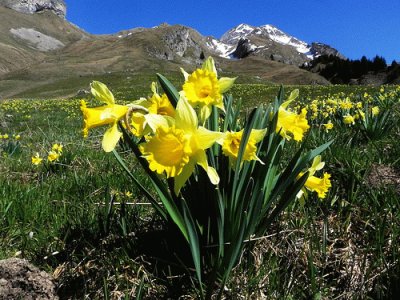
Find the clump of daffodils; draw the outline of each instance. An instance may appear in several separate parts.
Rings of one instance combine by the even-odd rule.
[[[60,143],[54,143],[51,148],[47,153],[46,156],[42,156],[37,152],[31,157],[31,161],[32,165],[37,166],[38,166],[45,162],[49,165],[46,167],[48,167],[52,165],[57,164],[60,160],[63,153],[63,145]]]
[[[0,154],[3,156],[11,156],[18,153],[21,153],[21,144],[20,142],[21,136],[20,134],[16,134],[0,133]]]
[[[151,97],[139,99],[127,105],[118,104],[110,90],[101,82],[92,82],[91,87],[92,95],[106,105],[89,108],[84,101],[81,105],[84,123],[83,133],[86,138],[91,129],[104,126],[108,127],[103,137],[102,146],[104,151],[113,153],[121,165],[151,203],[164,221],[180,232],[189,246],[192,257],[194,266],[201,299],[210,298],[217,282],[223,287],[232,269],[238,262],[245,245],[244,240],[265,233],[274,218],[291,202],[302,197],[307,191],[316,193],[319,198],[325,198],[331,185],[330,176],[326,171],[320,178],[316,174],[324,165],[319,154],[329,146],[330,142],[306,153],[304,147],[299,147],[298,153],[284,153],[287,143],[301,143],[310,128],[307,109],[296,110],[291,104],[298,96],[298,90],[293,91],[285,102],[282,91],[274,103],[265,108],[261,106],[253,110],[250,115],[243,115],[239,104],[226,94],[236,79],[218,76],[213,58],[207,58],[201,67],[190,74],[181,69],[185,80],[179,92],[164,76],[157,74],[164,93],[159,92],[156,82],[151,84]],[[124,150],[130,149],[153,185],[154,191],[146,190],[116,150],[118,142],[122,144]],[[203,280],[206,276],[204,283],[211,285],[205,295]],[[326,130],[332,129],[332,122],[325,125]],[[293,158],[288,163],[286,155]],[[35,161],[39,161],[41,157],[35,157]]]

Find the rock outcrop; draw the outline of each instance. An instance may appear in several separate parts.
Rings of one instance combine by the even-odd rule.
[[[310,51],[312,55],[316,57],[324,55],[329,56],[335,56],[345,60],[347,58],[341,54],[338,50],[326,44],[322,43],[313,42],[311,45],[311,47]]]
[[[23,13],[28,13],[33,14],[44,10],[48,10],[52,11],[60,17],[65,18],[66,12],[66,3],[62,0],[0,0],[0,5]]]
[[[251,54],[253,51],[254,53],[254,47],[251,45],[249,40],[247,39],[240,39],[235,50],[231,55],[231,57],[239,59],[244,58]]]

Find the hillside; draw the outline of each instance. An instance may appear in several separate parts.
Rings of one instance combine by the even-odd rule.
[[[204,57],[211,55],[215,57],[220,73],[242,75],[246,81],[258,81],[287,84],[328,84],[327,80],[317,74],[302,70],[296,66],[274,61],[264,55],[252,55],[238,59],[219,57],[218,49],[209,44],[213,37],[204,37],[194,29],[180,25],[163,24],[153,28],[137,28],[110,35],[91,35],[78,28],[50,9],[46,9],[31,13],[22,13],[0,5],[0,87],[0,98],[8,98],[38,96],[47,97],[75,95],[79,89],[86,88],[91,79],[111,76],[117,80],[124,80],[128,77],[148,75],[156,72],[178,74],[181,66],[189,71],[200,65]],[[222,46],[223,41],[217,41],[218,46]],[[293,55],[293,49],[285,48]]]

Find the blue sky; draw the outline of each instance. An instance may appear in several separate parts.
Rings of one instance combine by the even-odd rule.
[[[326,43],[336,48],[347,57],[351,59],[361,58],[362,54],[372,59],[377,54],[385,57],[388,63],[395,59],[400,62],[400,0],[307,0],[299,1],[271,0],[234,1],[216,0],[212,1],[152,0],[118,0],[114,1],[98,0],[65,0],[67,7],[67,19],[87,31],[94,34],[115,33],[121,30],[139,27],[152,27],[165,22],[172,24],[181,24],[194,28],[204,35],[210,35],[219,38],[223,33],[241,23],[257,26],[268,24],[272,24],[287,33],[309,43],[314,41]]]

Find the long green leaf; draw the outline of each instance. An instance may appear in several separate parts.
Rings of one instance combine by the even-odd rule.
[[[175,87],[167,78],[162,75],[158,73],[156,75],[165,93],[173,106],[176,107],[177,104],[180,98],[179,93]]]
[[[155,208],[161,215],[164,220],[167,220],[167,216],[166,213],[158,203],[153,197],[147,190],[137,179],[131,172],[121,157],[115,149],[114,148],[113,153],[119,163],[140,190],[152,204]]]
[[[198,279],[199,283],[201,298],[203,298],[203,288],[202,279],[201,272],[202,274],[201,264],[200,249],[198,236],[195,223],[191,214],[190,210],[187,205],[185,200],[182,201],[183,213],[184,219],[188,234],[188,240],[191,251],[192,256],[195,267],[197,279]]]

